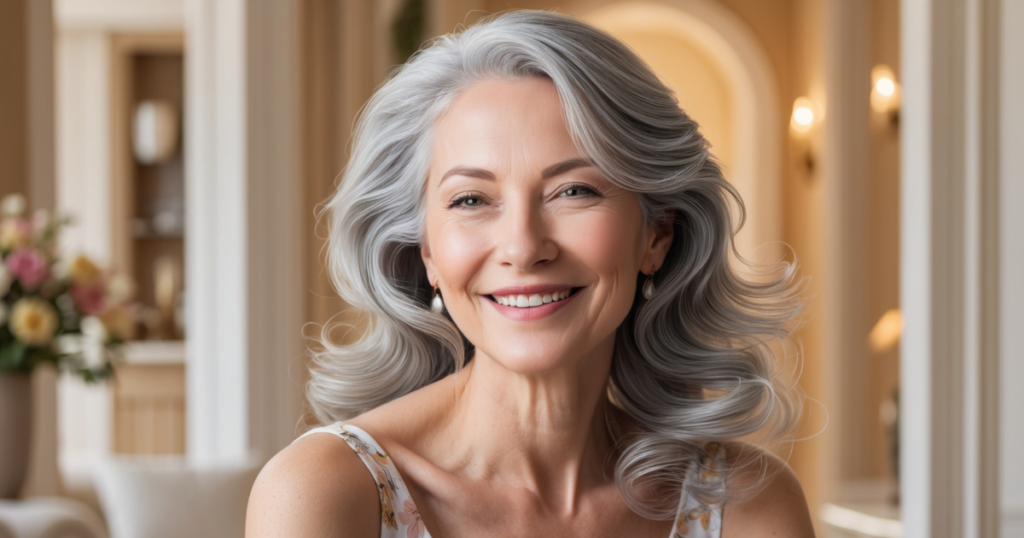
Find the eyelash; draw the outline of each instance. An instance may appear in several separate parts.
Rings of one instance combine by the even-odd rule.
[[[600,196],[600,193],[594,188],[588,185],[582,184],[571,184],[564,187],[558,197],[563,197],[567,191],[574,189],[586,191],[584,194],[570,197],[591,196]],[[469,200],[482,200],[482,195],[475,193],[465,193],[457,197],[449,204],[448,209],[452,209],[460,206],[465,202]]]

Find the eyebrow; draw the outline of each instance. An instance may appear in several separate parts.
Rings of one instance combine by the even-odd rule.
[[[544,180],[560,175],[576,168],[583,167],[593,166],[587,159],[575,158],[550,165],[541,172],[541,179]],[[467,177],[490,180],[495,180],[495,175],[491,172],[484,169],[461,166],[457,166],[445,172],[438,184],[449,177],[455,175],[461,175]]]

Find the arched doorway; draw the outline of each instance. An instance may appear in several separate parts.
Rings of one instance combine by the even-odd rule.
[[[748,28],[731,13],[716,4],[701,0],[667,0],[660,2],[611,2],[596,6],[594,1],[573,11],[574,15],[603,29],[633,48],[676,95],[682,108],[701,125],[703,133],[713,144],[712,151],[726,169],[726,176],[740,191],[747,208],[747,222],[736,240],[740,253],[756,261],[767,261],[778,256],[778,250],[757,248],[782,239],[780,162],[781,147],[776,85],[767,56]]]

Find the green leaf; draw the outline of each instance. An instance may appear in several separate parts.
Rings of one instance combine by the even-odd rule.
[[[22,359],[25,357],[26,348],[20,341],[14,341],[0,349],[0,371],[14,371],[23,369]]]

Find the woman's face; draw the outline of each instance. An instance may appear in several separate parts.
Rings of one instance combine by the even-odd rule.
[[[446,308],[461,331],[483,353],[514,372],[537,375],[586,357],[598,346],[611,346],[615,331],[630,310],[636,291],[637,274],[660,267],[671,241],[671,224],[646,225],[636,195],[616,187],[585,161],[574,144],[564,122],[559,98],[552,81],[543,78],[483,79],[461,93],[436,125],[426,192],[425,236],[421,252],[432,284],[440,288]]]

